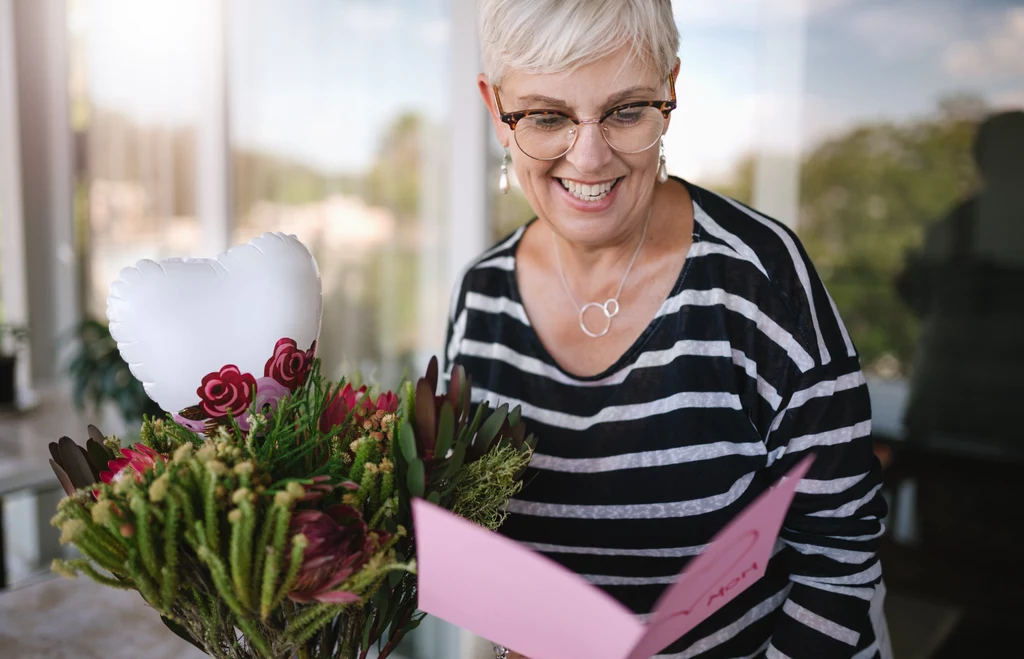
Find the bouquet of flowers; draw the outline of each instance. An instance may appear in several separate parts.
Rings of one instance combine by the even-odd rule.
[[[106,586],[137,591],[175,633],[215,658],[324,657],[365,658],[373,647],[385,658],[425,614],[417,610],[416,547],[410,502],[419,497],[492,530],[503,522],[505,503],[518,492],[534,447],[517,408],[471,405],[471,383],[462,367],[452,369],[447,390],[440,394],[438,362],[432,359],[424,376],[393,391],[377,391],[324,377],[316,352],[322,307],[319,273],[311,254],[293,236],[267,234],[210,260],[145,261],[123,271],[108,300],[108,317],[121,354],[153,400],[170,413],[164,418],[144,417],[138,441],[129,446],[91,426],[84,446],[66,437],[50,445],[51,465],[67,493],[52,521],[81,557],[55,561],[54,570],[66,576],[85,575]],[[196,322],[195,309],[217,309],[216,322]],[[253,290],[274,303],[274,314],[251,302]]]
[[[254,377],[228,367],[204,380],[202,409],[217,415],[205,421],[206,437],[171,419],[145,419],[138,443],[126,448],[91,425],[85,447],[66,437],[50,445],[51,464],[69,496],[62,501],[53,522],[84,557],[56,562],[53,569],[69,577],[79,572],[109,587],[137,590],[175,632],[213,657],[365,657],[373,645],[384,658],[425,615],[416,611],[415,539],[411,533],[410,499],[419,496],[493,530],[502,523],[504,503],[517,492],[535,440],[527,435],[518,408],[478,406],[471,415],[469,378],[456,366],[447,394],[437,395],[438,371],[436,359],[415,385],[406,382],[401,397],[390,391],[374,396],[366,389],[323,379],[318,362],[286,340],[285,381],[296,388],[261,410]],[[245,400],[247,413],[240,424],[229,412]]]

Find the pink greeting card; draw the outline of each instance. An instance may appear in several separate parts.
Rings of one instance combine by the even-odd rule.
[[[706,550],[691,562],[661,597],[646,623],[601,590],[551,560],[511,540],[469,522],[423,500],[412,501],[417,551],[419,608],[479,636],[511,648],[533,659],[565,659],[572,656],[593,659],[648,659],[675,641],[763,576],[787,510],[798,483],[814,459],[809,457],[790,470],[779,482],[755,500],[713,539]]]

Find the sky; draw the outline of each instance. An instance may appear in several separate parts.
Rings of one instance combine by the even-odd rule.
[[[1024,5],[1009,0],[675,0],[675,16],[681,33],[679,103],[665,148],[674,173],[710,177],[723,174],[744,154],[757,149],[801,150],[854,123],[880,119],[903,120],[931,112],[940,98],[954,92],[976,92],[998,108],[1024,107]],[[382,131],[401,110],[418,109],[437,121],[458,125],[458,113],[449,107],[450,0],[229,0],[228,43],[231,139],[239,146],[269,151],[331,171],[355,171],[369,164]],[[203,110],[205,72],[213,52],[206,0],[81,0],[68,20],[72,31],[85,36],[89,86],[95,103],[122,111],[143,123],[182,124],[193,123]]]

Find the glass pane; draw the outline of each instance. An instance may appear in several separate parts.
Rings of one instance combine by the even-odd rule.
[[[86,313],[104,319],[108,288],[121,269],[143,258],[199,255],[202,237],[196,214],[194,169],[199,71],[204,64],[202,49],[195,48],[190,37],[197,32],[207,9],[203,0],[73,0],[69,2],[71,119],[76,141],[76,230],[82,255],[82,292]]]
[[[1024,124],[1024,9],[1017,2],[946,0],[941,2],[847,3],[811,16],[808,26],[805,104],[806,140],[800,177],[800,233],[834,296],[871,376],[908,384],[905,397],[878,400],[875,424],[883,434],[944,435],[968,438],[975,447],[1020,435],[1006,415],[1024,393],[1011,360],[1021,354],[1024,306],[1021,269],[1024,264]]]
[[[269,230],[296,234],[314,252],[321,270],[325,298],[320,354],[329,373],[337,376],[344,367],[359,367],[383,384],[391,384],[425,355],[441,351],[449,291],[443,289],[441,272],[448,155],[448,1],[408,0],[384,3],[348,3],[326,0],[281,3],[268,0],[233,0],[230,4],[231,135],[237,223],[235,241],[244,241]]]

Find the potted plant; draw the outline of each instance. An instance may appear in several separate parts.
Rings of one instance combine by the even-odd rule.
[[[143,415],[162,417],[164,413],[146,394],[142,384],[133,376],[121,355],[107,325],[94,319],[87,318],[72,332],[79,348],[68,363],[67,372],[72,381],[72,401],[79,410],[89,408],[99,415],[102,404],[109,403],[115,405],[126,424],[130,425],[141,421]]]
[[[0,406],[9,406],[15,404],[17,400],[17,386],[16,379],[18,351],[24,344],[28,336],[28,328],[24,326],[11,324],[0,324]]]

